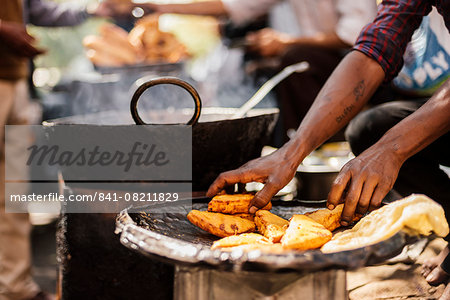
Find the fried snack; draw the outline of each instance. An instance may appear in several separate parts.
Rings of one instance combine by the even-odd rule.
[[[290,249],[284,249],[282,245],[278,243],[274,244],[262,244],[258,243],[256,244],[248,244],[231,247],[220,248],[221,251],[227,251],[241,250],[246,252],[253,251],[257,250],[266,253],[275,254],[279,254],[284,253]]]
[[[91,61],[94,65],[102,67],[119,67],[123,65],[123,62],[114,57],[111,56],[106,53],[99,53],[98,51],[91,49],[89,49],[86,53],[86,55]]]
[[[83,44],[87,49],[91,49],[96,51],[97,53],[101,53],[105,56],[112,57],[123,64],[132,64],[136,63],[136,57],[135,53],[126,48],[122,48],[117,46],[111,46],[111,44],[107,42],[105,38],[97,36],[92,35],[86,36],[83,40]]]
[[[143,49],[142,52],[146,61],[151,62],[161,62],[161,61],[174,63],[188,56],[185,46],[177,40],[177,38],[171,33],[159,31],[159,15],[151,15],[138,21],[135,27],[130,32],[128,38],[129,42],[137,49]]]
[[[278,243],[284,235],[289,225],[289,221],[286,220],[268,211],[264,210],[260,210],[256,212],[254,220],[257,227],[257,231],[274,243]]]
[[[391,237],[401,230],[405,230],[414,234],[428,235],[432,232],[439,236],[444,237],[449,233],[449,229],[443,209],[440,205],[424,195],[412,194],[412,195],[384,206],[372,212],[363,218],[352,228],[336,234],[331,241],[325,244],[322,248],[322,252],[335,252],[349,250],[363,247],[374,244]]]
[[[119,27],[112,24],[101,25],[99,29],[100,36],[87,36],[83,41],[83,45],[89,50],[95,50],[88,53],[88,57],[94,64],[104,66],[121,66],[140,63],[145,61],[150,63],[159,62],[165,62],[174,63],[179,61],[188,56],[187,48],[171,33],[159,31],[159,16],[153,15],[139,20],[136,25],[129,34]]]
[[[138,55],[138,49],[132,45],[128,39],[128,32],[117,26],[109,23],[103,25],[99,27],[100,36],[113,48],[118,49],[122,49],[122,51],[126,51],[134,56]]]
[[[270,241],[265,237],[259,234],[255,233],[244,233],[244,234],[229,236],[216,241],[215,241],[211,247],[211,249],[216,249],[220,248],[233,247],[241,245],[252,244],[272,244],[272,242]]]
[[[217,213],[207,212],[205,211],[191,210],[187,216],[188,220],[193,224],[202,229],[214,235],[221,237],[225,237],[239,234],[243,233],[247,233],[254,232],[256,227],[254,222],[239,217]]]
[[[342,225],[340,225],[340,220],[342,213],[344,205],[342,204],[338,204],[333,210],[325,209],[321,209],[313,212],[305,213],[305,215],[317,222],[321,224],[327,229],[331,231],[333,231]]]
[[[228,214],[233,214],[248,213],[249,205],[254,196],[253,194],[231,194],[233,195],[225,194],[215,196],[209,203],[208,206],[208,211],[213,212],[218,212]],[[271,201],[262,209],[266,210],[270,210],[272,207]]]
[[[142,38],[145,32],[146,28],[145,26],[137,24],[129,33],[128,36],[128,40],[132,46],[143,51],[144,50],[144,46],[142,42]]]
[[[327,242],[332,238],[332,233],[321,224],[308,217],[304,215],[294,215],[291,219],[287,230],[281,241],[282,247],[289,249],[306,250],[319,248]]]
[[[236,214],[232,215],[235,216],[245,219],[249,220],[254,222],[255,215],[247,213],[241,213],[240,214]]]

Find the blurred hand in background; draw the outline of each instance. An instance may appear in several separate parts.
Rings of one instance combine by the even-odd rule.
[[[251,33],[246,36],[246,39],[248,51],[257,53],[263,56],[275,56],[279,55],[283,53],[287,47],[293,43],[293,38],[288,35],[284,33],[279,32],[270,28],[266,28],[255,32]]]
[[[24,25],[20,23],[4,21],[1,21],[0,30],[0,40],[6,45],[15,53],[20,56],[25,57],[32,58],[38,55],[42,54],[46,52],[46,50],[35,47],[36,40],[33,36],[29,35]]]

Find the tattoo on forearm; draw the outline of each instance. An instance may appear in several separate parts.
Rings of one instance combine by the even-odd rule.
[[[343,110],[343,113],[336,118],[336,122],[338,123],[342,122],[347,115],[354,109],[354,105],[352,104],[348,106]]]
[[[355,97],[355,102],[356,102],[364,95],[365,89],[365,84],[364,80],[361,80],[354,89],[353,92],[353,93]]]
[[[358,102],[360,98],[364,95],[365,89],[365,84],[364,80],[361,80],[356,86],[353,91],[353,95],[355,96],[355,102]],[[354,106],[355,105],[351,104],[345,108],[344,109],[341,115],[340,115],[336,118],[336,122],[338,123],[342,122],[349,113],[354,109]]]

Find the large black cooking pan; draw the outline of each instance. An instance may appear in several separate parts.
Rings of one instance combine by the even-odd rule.
[[[291,251],[280,254],[265,253],[257,250],[248,252],[244,252],[238,249],[231,252],[218,250],[211,250],[210,246],[218,238],[206,232],[191,224],[186,217],[190,209],[207,210],[207,203],[199,200],[193,200],[176,212],[155,213],[155,207],[141,206],[131,207],[122,211],[118,216],[116,222],[116,233],[121,233],[120,242],[125,246],[146,256],[173,264],[194,267],[207,267],[230,271],[284,272],[289,271],[317,271],[329,268],[352,269],[382,263],[404,251],[411,250],[410,256],[416,257],[416,253],[420,254],[427,242],[435,236],[426,237],[411,235],[401,231],[386,240],[367,246],[352,250],[329,253],[324,253],[319,250],[297,251]],[[271,211],[276,214],[286,219],[290,219],[294,214],[302,214],[316,209],[307,207],[296,201],[283,201],[275,200]]]
[[[165,110],[149,111],[144,112],[143,119],[149,118],[159,123],[168,123],[177,124],[188,116],[193,113],[193,116],[187,124],[192,126],[192,147],[193,191],[205,191],[220,172],[236,168],[254,158],[259,157],[263,146],[267,143],[277,120],[278,108],[264,109],[253,109],[248,112],[246,117],[230,119],[238,109],[232,108],[224,108],[216,107],[202,108],[199,95],[191,85],[179,79],[172,77],[163,77],[150,80],[139,87],[132,98],[131,105],[132,118],[127,112],[106,112],[62,118],[46,122],[47,125],[72,124],[109,125],[118,125],[145,124],[137,110],[137,105],[139,98],[145,90],[153,86],[163,84],[170,84],[179,86],[187,90],[193,98],[195,104],[194,113],[189,109],[180,109],[170,112]]]

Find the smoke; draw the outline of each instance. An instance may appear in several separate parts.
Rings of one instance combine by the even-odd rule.
[[[107,70],[110,73],[101,73],[105,71],[100,69],[98,73],[82,74],[71,82],[69,90],[69,106],[70,115],[83,115],[102,112],[113,111],[119,112],[123,115],[129,114],[131,98],[138,86],[151,79],[162,76],[175,76],[188,82],[196,88],[202,100],[203,107],[239,107],[243,104],[257,91],[261,84],[255,84],[253,79],[244,72],[244,54],[242,49],[229,49],[220,43],[209,55],[185,63],[148,66],[138,66],[113,70]],[[193,108],[194,103],[190,95],[186,91],[179,87],[168,85],[160,85],[151,88],[142,95],[139,101],[138,109],[144,121],[152,123],[170,123],[174,121],[162,118],[158,112],[164,111],[170,113],[183,108]],[[269,94],[257,107],[275,107],[276,103],[273,95]],[[190,119],[189,114],[180,119],[176,119],[174,123],[183,123]],[[126,122],[133,122],[127,115]]]

